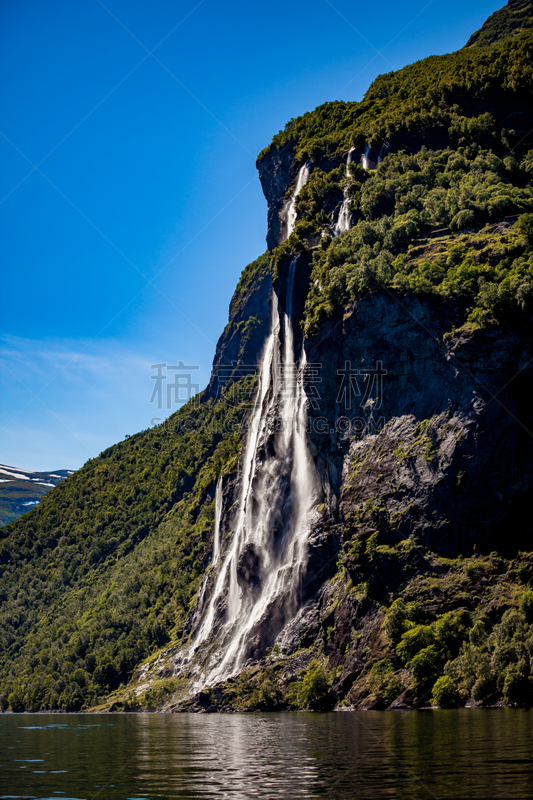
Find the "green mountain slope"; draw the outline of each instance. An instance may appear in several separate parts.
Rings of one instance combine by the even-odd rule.
[[[528,512],[533,462],[530,404],[533,314],[533,144],[531,3],[510,2],[459,53],[427,59],[375,80],[361,103],[328,103],[290,122],[260,155],[257,163],[269,205],[269,251],[244,270],[230,307],[230,320],[218,344],[212,380],[206,392],[163,425],[138,434],[104,452],[50,492],[35,510],[0,530],[0,705],[13,710],[76,709],[114,702],[116,707],[162,707],[263,708],[412,705],[433,698],[441,704],[498,701],[530,703],[533,671],[533,532]],[[281,644],[259,654],[240,676],[189,701],[186,672],[178,672],[179,655],[190,636],[197,596],[212,558],[216,481],[224,474],[229,509],[236,504],[241,477],[241,452],[256,382],[241,366],[257,362],[268,331],[268,297],[273,285],[283,305],[290,266],[296,256],[299,273],[294,302],[310,363],[321,363],[321,408],[309,411],[311,447],[324,488],[302,596],[308,614],[297,618]],[[382,395],[366,395],[346,431],[339,430],[338,375],[345,363],[386,363],[388,380]],[[280,234],[280,214],[306,161],[311,172],[295,203],[298,222],[286,242]],[[333,236],[341,205],[347,202],[351,228]],[[364,153],[373,169],[360,166]]]
[[[467,42],[466,47],[485,47],[519,36],[526,30],[530,29],[533,25],[533,9],[529,0],[509,0],[506,7],[497,11],[489,17],[481,29],[474,33]]]
[[[526,102],[533,74],[532,55],[533,40],[529,25],[527,31],[517,38],[490,49],[474,47],[447,55],[430,57],[395,72],[382,75],[375,80],[360,103],[338,101],[329,103],[288,122],[286,126],[260,154],[260,160],[272,149],[281,147],[289,142],[296,143],[295,160],[300,163],[309,158],[332,158],[354,146],[380,147],[386,141],[394,151],[414,144],[434,147],[467,145],[473,140],[488,144],[500,152],[525,144],[521,140],[531,127],[531,104]]]
[[[0,703],[15,710],[50,708],[78,709],[102,700],[108,692],[128,680],[139,661],[164,643],[181,635],[188,610],[211,554],[215,479],[235,466],[242,442],[241,423],[249,408],[255,377],[244,375],[235,386],[216,390],[217,400],[204,395],[202,404],[192,401],[163,424],[133,436],[101,453],[46,496],[38,507],[15,522],[0,529]],[[232,319],[227,328],[227,337],[238,331],[244,360],[249,361],[238,320],[247,299],[268,272],[269,258],[260,259],[245,270],[232,302]]]

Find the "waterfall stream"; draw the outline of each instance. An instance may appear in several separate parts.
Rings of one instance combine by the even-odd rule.
[[[220,554],[220,547],[222,508],[222,503],[223,499],[222,494],[223,484],[222,477],[219,477],[216,488],[215,501],[215,523],[213,543],[213,552],[212,561],[214,565],[219,560]]]
[[[344,198],[334,230],[333,229],[334,236],[337,236],[351,228],[351,214],[349,209],[351,201],[348,192],[348,186],[346,186],[344,190]],[[346,166],[346,177],[349,178],[349,165],[352,159],[352,155],[356,148],[352,147],[348,152]]]
[[[361,165],[366,170],[375,170],[383,160],[387,151],[390,147],[389,143],[385,142],[382,146],[375,161],[372,155],[372,151],[370,146],[366,144],[364,153],[361,157]]]
[[[209,649],[210,653],[203,661],[203,675],[194,683],[195,690],[225,679],[239,671],[248,659],[261,657],[298,610],[299,592],[307,561],[307,544],[313,507],[318,501],[318,483],[313,463],[307,448],[306,429],[307,416],[304,377],[306,358],[303,345],[299,357],[294,356],[293,293],[297,264],[295,257],[290,266],[287,284],[285,310],[281,309],[276,292],[272,294],[270,332],[264,347],[259,368],[258,386],[243,453],[239,500],[224,528],[230,531],[226,553],[220,551],[220,531],[222,519],[222,482],[217,483],[215,535],[212,569],[216,574],[211,591],[206,591],[209,573],[204,580],[195,612],[196,628],[183,664],[187,664]]]
[[[370,156],[370,146],[366,145],[364,154],[361,157],[361,164],[365,170],[369,170],[373,168],[372,163]]]
[[[286,234],[284,238],[287,239],[294,230],[297,218],[296,199],[301,190],[309,178],[310,172],[310,163],[308,162],[300,166],[294,190],[290,198],[285,204],[282,213],[282,217],[285,221]]]

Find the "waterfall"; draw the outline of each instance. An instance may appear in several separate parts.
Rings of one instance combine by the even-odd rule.
[[[270,331],[260,361],[258,387],[244,448],[239,499],[226,530],[231,530],[227,550],[211,568],[217,572],[208,602],[205,591],[200,592],[195,619],[199,621],[182,665],[194,660],[199,664],[198,655],[209,649],[210,661],[204,660],[205,674],[195,682],[195,690],[225,679],[236,673],[250,657],[262,657],[277,635],[298,611],[299,592],[307,561],[307,544],[313,508],[318,500],[318,483],[313,463],[307,447],[306,429],[307,417],[304,379],[306,357],[303,345],[298,359],[294,356],[293,293],[297,264],[295,257],[290,266],[287,284],[285,309],[281,311],[276,292],[272,294]],[[220,531],[221,518],[216,525]]]
[[[371,149],[369,145],[366,145],[364,154],[361,157],[361,164],[365,170],[375,170],[383,160],[386,154],[386,152],[390,147],[389,143],[385,142],[380,149],[377,159],[378,160],[374,160],[371,155]]]
[[[373,163],[370,158],[370,146],[366,144],[364,153],[361,157],[361,164],[365,170],[369,170],[373,168]]]
[[[213,543],[213,553],[212,560],[213,564],[217,562],[220,556],[220,540],[221,532],[220,532],[222,513],[222,477],[219,477],[216,487],[215,502],[215,523]]]
[[[351,215],[349,210],[350,200],[348,193],[348,187],[346,186],[344,190],[344,198],[334,230],[333,229],[334,236],[338,236],[341,233],[350,229],[351,227]],[[352,159],[352,155],[356,148],[352,147],[347,154],[346,171],[346,177],[349,178],[349,165]]]
[[[286,202],[282,211],[282,218],[285,222],[286,236],[285,234],[284,239],[288,238],[294,230],[296,223],[297,216],[296,199],[301,190],[309,178],[310,172],[310,162],[306,162],[299,170],[295,187],[290,199]]]

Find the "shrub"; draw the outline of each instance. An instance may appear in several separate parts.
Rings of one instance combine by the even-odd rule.
[[[8,695],[7,701],[9,706],[14,713],[23,712],[25,708],[23,699],[17,691],[15,690]]]
[[[517,221],[516,226],[520,233],[525,237],[528,244],[533,246],[533,214],[528,213],[526,214],[522,214]]]
[[[283,694],[273,674],[269,671],[265,671],[261,681],[257,688],[253,691],[249,703],[249,707],[256,709],[270,709],[277,705],[283,698]]]
[[[78,668],[72,673],[71,677],[71,681],[79,686],[79,687],[84,688],[87,684],[87,674],[84,669]]]
[[[393,645],[398,644],[405,630],[405,624],[407,620],[407,608],[405,604],[401,599],[397,599],[388,610],[386,614],[384,625],[385,630],[389,639]]]
[[[435,644],[435,635],[433,630],[430,626],[424,625],[418,625],[405,632],[397,648],[397,652],[408,667],[413,658],[422,650]]]
[[[384,658],[373,664],[370,674],[368,683],[369,687],[375,696],[380,706],[385,707],[389,706],[400,694],[402,690],[402,686],[399,680],[395,675],[392,663],[390,659]]]
[[[318,709],[325,708],[330,705],[330,687],[327,673],[323,667],[318,661],[314,660],[310,664],[299,691],[299,696],[298,696],[300,707],[307,707],[313,709]]]
[[[384,625],[385,630],[392,644],[397,645],[405,632],[410,629],[415,627],[416,622],[419,621],[421,614],[419,606],[414,601],[406,605],[401,599],[397,599],[391,605],[386,614]]]
[[[116,687],[118,675],[116,666],[112,659],[109,655],[104,655],[98,662],[93,676],[95,683],[102,687],[105,690],[111,688],[111,689]]]
[[[469,619],[468,613],[463,611],[457,612],[448,612],[438,617],[435,623],[435,629],[436,643],[439,648],[450,651],[454,655],[457,653],[462,642],[466,636]]]
[[[527,622],[529,623],[533,622],[533,591],[529,590],[522,595],[519,605],[519,610],[525,617]]]
[[[530,705],[532,698],[532,685],[530,680],[525,676],[523,672],[516,669],[509,669],[505,677],[503,689],[503,698],[505,702],[515,705]]]
[[[138,698],[139,704],[144,708],[160,708],[168,701],[171,695],[175,692],[177,683],[175,679],[172,678],[168,679],[164,679],[159,683],[152,686],[141,695]]]
[[[453,680],[448,676],[441,676],[436,682],[433,688],[431,700],[431,703],[442,708],[456,708],[461,704],[461,700],[459,692]]]
[[[472,688],[472,698],[477,702],[485,702],[495,695],[497,687],[496,686],[496,682],[494,676],[489,672],[485,672],[478,677]]]
[[[414,682],[414,687],[419,696],[423,693],[429,691],[432,687],[438,676],[441,664],[441,658],[435,645],[430,645],[422,650],[413,657],[409,665]]]
[[[377,551],[379,535],[379,531],[375,531],[368,539],[366,544],[365,555],[369,558],[373,558]]]

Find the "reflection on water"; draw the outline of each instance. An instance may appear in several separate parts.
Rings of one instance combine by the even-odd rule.
[[[185,798],[333,798],[533,798],[533,711],[500,709],[426,712],[349,712],[333,714],[132,715],[1,715],[0,720],[0,798],[62,798],[66,800]]]

